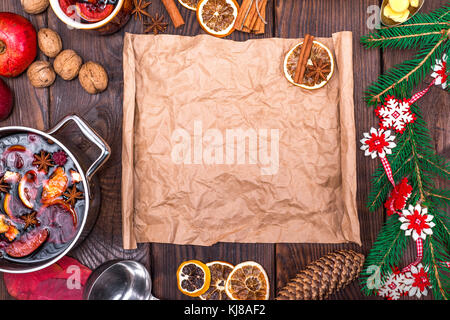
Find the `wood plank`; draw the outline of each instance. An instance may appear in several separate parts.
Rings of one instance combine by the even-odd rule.
[[[217,260],[227,261],[234,264],[249,260],[255,261],[261,264],[266,270],[270,278],[272,291],[271,297],[273,297],[273,290],[275,282],[274,255],[274,244],[242,244],[220,243],[210,247],[194,246],[182,246],[166,244],[151,244],[151,272],[153,279],[153,292],[156,297],[164,299],[191,299],[178,291],[176,281],[176,270],[181,262],[192,259],[197,259],[206,262]],[[176,30],[170,22],[167,33],[191,36],[204,33],[197,21],[195,12],[188,10],[178,4],[177,5],[187,24],[177,29]],[[255,35],[236,31],[226,38],[239,41],[256,38],[272,37],[274,19],[269,19],[265,35]],[[158,2],[153,2],[149,11],[152,15],[157,12],[164,15],[166,21],[170,21],[168,16],[163,6]],[[267,8],[267,17],[273,17],[273,4],[269,2]],[[239,4],[243,1],[238,1]]]
[[[379,5],[378,1],[372,0],[357,1],[345,0],[335,1],[331,0],[325,1],[304,0],[306,1],[285,0],[277,1],[275,22],[276,28],[275,36],[289,38],[303,37],[307,33],[317,36],[330,37],[333,32],[348,30],[353,32],[354,88],[356,135],[357,146],[359,146],[359,136],[377,122],[374,114],[364,103],[362,99],[363,90],[376,78],[380,70],[380,55],[379,50],[365,50],[359,43],[359,38],[370,31],[367,27],[367,19],[371,16],[365,13],[370,5]],[[333,245],[329,244],[277,244],[276,251],[277,291],[283,286],[299,271],[307,264],[319,258],[329,252],[340,249],[350,249],[367,254],[383,222],[383,215],[381,211],[370,213],[365,206],[370,188],[369,182],[377,163],[368,159],[361,153],[357,151],[357,181],[358,185],[357,202],[360,224],[362,247],[352,244]],[[358,283],[355,282],[331,298],[338,299],[360,299],[364,298],[361,294]]]

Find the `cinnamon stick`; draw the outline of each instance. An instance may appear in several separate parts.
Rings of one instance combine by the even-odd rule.
[[[185,22],[178,9],[174,1],[175,0],[161,0],[163,3],[176,29],[180,26],[185,24]]]
[[[244,0],[242,3],[242,4],[239,9],[235,24],[235,29],[238,30],[242,31],[244,24],[245,21],[248,16],[250,10],[250,6],[252,5],[255,0]]]
[[[257,34],[263,34],[265,31],[265,24],[262,19],[257,19],[256,23],[254,27],[254,32]],[[264,2],[264,4],[262,10],[260,11],[262,16],[265,21],[266,17],[266,12],[267,0],[263,0]]]
[[[299,83],[299,84],[303,82],[304,72],[305,74],[306,66],[307,62],[310,56],[312,46],[314,38],[315,37],[308,34],[306,34],[301,48],[299,57],[295,74],[294,78],[294,82]]]
[[[258,11],[263,15],[263,9],[265,12],[265,6],[267,2],[267,0],[259,0],[259,3],[258,10],[256,9],[256,2],[258,1],[254,0],[255,4],[253,15],[250,18],[249,24],[248,25],[250,30],[252,31],[256,31],[256,23],[259,21],[261,21],[261,19],[258,14]]]

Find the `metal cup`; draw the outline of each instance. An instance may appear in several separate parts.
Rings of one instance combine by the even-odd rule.
[[[92,272],[86,283],[83,295],[84,300],[159,300],[151,295],[152,283],[150,275],[145,267],[141,264],[135,261],[129,260],[113,260],[103,264]]]

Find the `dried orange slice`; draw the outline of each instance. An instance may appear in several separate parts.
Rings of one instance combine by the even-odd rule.
[[[329,48],[317,41],[313,41],[313,44],[310,57],[307,62],[307,70],[304,75],[302,83],[296,83],[294,80],[295,71],[297,66],[299,56],[303,42],[303,41],[292,48],[286,55],[284,61],[284,72],[285,76],[289,82],[297,86],[307,89],[317,89],[323,87],[332,77],[334,70],[334,61],[332,53]],[[314,71],[318,71],[315,74]]]
[[[197,19],[200,25],[207,33],[217,37],[224,37],[230,34],[234,31],[234,25],[237,17],[239,6],[235,0],[200,0],[197,9]]]
[[[270,293],[270,286],[268,277],[263,267],[257,263],[252,261],[248,261],[236,265],[230,274],[227,280],[225,290],[230,299],[235,300],[268,300]]]
[[[191,10],[196,11],[197,9],[198,4],[199,0],[178,0],[179,3],[186,8]]]
[[[214,261],[206,264],[210,270],[211,276],[211,280],[209,288],[205,293],[200,296],[200,299],[205,300],[230,300],[225,291],[225,285],[228,277],[234,267],[233,265],[227,262],[218,261]]]
[[[203,294],[209,289],[211,277],[210,271],[207,265],[197,260],[191,260],[183,262],[178,268],[177,273],[177,280],[178,288],[182,293],[192,297],[197,297]]]

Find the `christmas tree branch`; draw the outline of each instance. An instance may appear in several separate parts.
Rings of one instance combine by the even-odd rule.
[[[397,86],[404,81],[408,81],[411,76],[416,72],[432,57],[434,52],[438,49],[445,40],[445,38],[439,40],[435,45],[415,67],[411,70],[405,74],[405,75],[377,94],[373,95],[370,100],[372,103],[376,103],[381,101],[381,97]],[[449,31],[450,33],[450,28]]]
[[[439,272],[438,273],[437,266],[437,262],[434,251],[434,249],[431,239],[430,241],[431,256],[432,262],[432,267],[434,272],[434,276],[437,282],[441,296],[446,300],[447,300],[447,297],[444,290],[443,290]]]
[[[412,34],[406,35],[394,36],[388,37],[382,36],[379,38],[368,38],[367,41],[368,43],[373,42],[386,41],[403,39],[419,37],[422,37],[430,35],[440,35],[441,33],[440,31],[436,31],[434,32],[430,32],[418,34]]]

